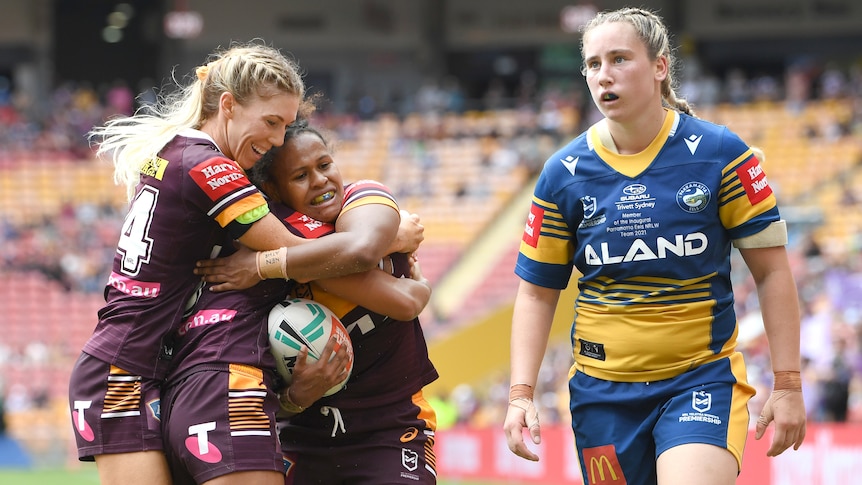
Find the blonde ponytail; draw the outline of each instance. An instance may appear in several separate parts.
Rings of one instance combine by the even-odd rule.
[[[256,42],[245,44],[237,44],[226,50],[214,52],[211,56],[212,60],[196,69],[194,79],[190,84],[159,100],[156,104],[139,110],[131,116],[115,118],[90,131],[89,138],[98,145],[96,155],[100,157],[110,157],[114,165],[114,181],[119,185],[124,185],[129,199],[133,197],[140,178],[140,170],[143,165],[157,156],[164,146],[183,130],[190,128],[200,128],[206,120],[218,114],[219,99],[222,93],[229,91],[240,104],[249,100],[265,87],[274,87],[279,90],[303,98],[305,94],[305,87],[297,65],[275,48]]]

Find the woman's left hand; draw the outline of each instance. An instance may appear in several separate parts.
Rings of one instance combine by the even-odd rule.
[[[773,457],[779,455],[791,446],[796,450],[800,447],[804,440],[806,433],[806,415],[802,392],[791,390],[774,390],[765,404],[757,421],[755,439],[761,439],[770,423],[775,421],[775,427],[771,445],[767,452],[767,456]]]

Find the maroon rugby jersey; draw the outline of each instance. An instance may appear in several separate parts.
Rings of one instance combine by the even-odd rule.
[[[185,317],[174,340],[174,350],[172,375],[176,376],[196,365],[212,365],[222,368],[224,364],[242,364],[264,369],[275,369],[275,359],[269,351],[267,325],[269,312],[275,304],[286,298],[289,282],[282,279],[267,279],[250,288],[241,291],[211,292],[208,284],[204,287],[193,311]],[[235,252],[232,246],[226,243],[226,249],[219,257]]]
[[[274,369],[274,359],[268,351],[267,318],[272,306],[286,297],[289,285],[283,280],[269,279],[246,290],[215,293],[204,288],[194,308],[179,327],[175,341],[173,375],[179,375],[196,365],[244,364],[262,368]],[[350,330],[355,352],[354,368],[349,387],[369,397],[355,404],[362,408],[373,399],[375,404],[403,400],[437,378],[437,374],[428,357],[425,341],[419,322],[396,322],[351,303],[324,293],[315,285],[313,295],[307,285],[301,285],[297,296],[317,299],[335,311]],[[293,233],[303,238],[314,239],[334,232],[334,225],[318,221],[284,206],[272,203],[271,209]],[[346,186],[343,212],[367,203],[381,203],[398,208],[388,189],[378,183],[364,181]],[[409,275],[409,262],[405,254],[392,255],[397,276]],[[232,253],[233,249],[226,241],[222,256]],[[378,373],[384,377],[372,377]]]
[[[208,136],[196,130],[188,130],[168,143],[157,158],[144,164],[141,169],[141,179],[123,226],[105,293],[106,304],[98,313],[98,323],[83,351],[132,373],[161,380],[167,371],[172,350],[170,338],[184,320],[183,315],[190,297],[199,289],[201,279],[192,272],[196,261],[213,257],[228,237],[238,238],[247,227],[234,220],[252,209],[267,205],[263,196],[250,182],[241,168],[222,154]]]
[[[346,388],[315,403],[314,407],[326,406],[337,407],[341,412],[402,402],[438,378],[438,373],[429,358],[426,341],[418,318],[408,322],[396,321],[325,292],[321,287],[312,282],[294,287],[292,296],[312,299],[325,305],[335,313],[349,331],[354,351],[354,367]],[[342,214],[358,206],[370,203],[382,203],[397,208],[393,197],[385,186],[373,181],[360,181],[345,187],[345,201]],[[271,206],[272,212],[285,222],[293,233],[305,238],[317,238],[335,231],[334,225],[318,221],[282,206]],[[391,254],[394,276],[410,277],[408,254]],[[296,415],[291,420],[291,425],[299,425],[306,415],[315,415],[317,410]]]

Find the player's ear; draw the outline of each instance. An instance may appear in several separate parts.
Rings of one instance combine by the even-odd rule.
[[[236,103],[235,97],[229,92],[223,92],[219,99],[219,105],[220,111],[222,111],[228,119],[231,119],[233,115],[233,111]]]
[[[660,55],[655,61],[655,77],[656,81],[663,82],[667,77],[669,73],[669,69],[668,58],[664,55]]]

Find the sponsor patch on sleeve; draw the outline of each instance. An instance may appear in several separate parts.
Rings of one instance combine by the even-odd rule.
[[[772,190],[768,183],[766,175],[756,157],[752,156],[748,161],[735,170],[737,175],[752,205],[756,205],[767,198],[772,194]]]
[[[321,222],[308,216],[298,212],[294,212],[284,219],[291,226],[300,232],[305,239],[314,239],[330,233],[334,232],[335,228],[333,224]]]
[[[155,158],[144,163],[141,168],[141,174],[155,178],[158,180],[162,180],[166,169],[170,161],[156,156]]]
[[[239,188],[247,186],[250,184],[245,174],[235,163],[223,158],[212,158],[195,166],[190,172],[191,177],[200,188],[207,194],[210,199],[214,201],[218,200],[225,195]]]
[[[544,213],[544,209],[543,209],[534,203],[531,206],[523,236],[523,242],[536,249],[543,221]]]

